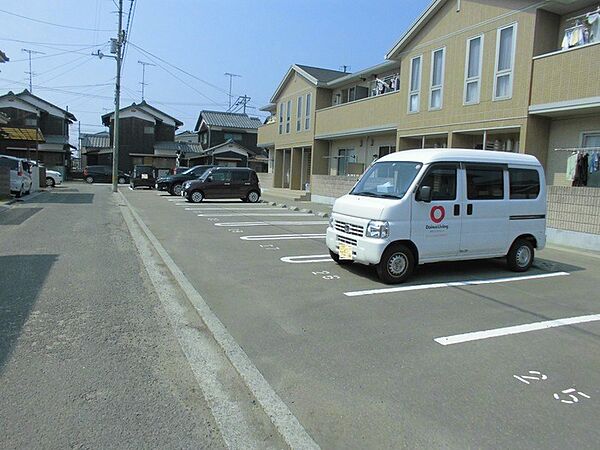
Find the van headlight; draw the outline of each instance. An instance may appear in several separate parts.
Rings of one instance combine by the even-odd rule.
[[[389,237],[389,223],[386,221],[370,221],[367,226],[366,233],[366,237],[375,238],[381,238],[381,239]]]

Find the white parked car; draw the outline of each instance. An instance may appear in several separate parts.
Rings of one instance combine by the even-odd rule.
[[[30,193],[32,185],[32,181],[29,164],[23,159],[5,155],[0,155],[0,166],[10,167],[10,190],[17,198]]]
[[[46,169],[46,185],[49,187],[53,187],[61,184],[63,180],[62,175],[60,172],[52,170]]]
[[[386,283],[396,283],[404,281],[418,264],[435,262],[500,257],[506,257],[510,269],[521,272],[529,269],[534,259],[534,250],[544,249],[546,221],[546,185],[542,166],[534,156],[502,152],[448,149],[421,149],[390,154],[380,159],[369,168],[349,194],[336,200],[325,239],[332,258],[341,264],[354,262],[376,266],[379,277]]]

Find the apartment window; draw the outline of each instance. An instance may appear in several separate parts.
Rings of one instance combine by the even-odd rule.
[[[310,124],[311,104],[311,93],[308,93],[306,96],[305,117],[305,130],[309,130],[310,128]]]
[[[436,50],[432,54],[431,80],[430,97],[430,109],[433,110],[442,108],[443,96],[444,71],[445,67],[445,48]]]
[[[512,25],[504,28],[498,29],[497,36],[495,71],[494,86],[494,100],[508,99],[512,97],[512,93],[514,69],[515,47],[516,40],[517,24]]]
[[[296,127],[296,131],[299,132],[301,131],[302,115],[302,104],[303,98],[301,95],[297,100],[297,114]]]
[[[591,132],[587,133],[583,133],[582,138],[582,147],[588,148],[591,147],[600,147],[600,132]]]
[[[33,118],[26,118],[25,121],[25,126],[37,126],[37,119]]]
[[[412,113],[419,112],[420,106],[420,96],[421,76],[422,56],[419,56],[412,59],[411,62],[410,80],[409,85],[410,86],[408,111]]]
[[[283,119],[284,103],[282,102],[279,107],[279,134],[282,134],[283,132]]]
[[[472,38],[467,41],[465,72],[464,103],[467,104],[474,104],[479,103],[480,99],[481,76],[482,66],[483,43],[484,39],[483,35]]]
[[[286,113],[286,133],[288,133],[290,132],[291,112],[291,100],[288,100],[287,104]]]

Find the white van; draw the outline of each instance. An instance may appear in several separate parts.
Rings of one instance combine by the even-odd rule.
[[[509,268],[515,271],[527,271],[533,262],[535,249],[542,249],[545,245],[546,211],[546,192],[543,168],[537,159],[530,155],[478,150],[446,149],[421,149],[392,153],[376,161],[362,176],[350,193],[335,201],[326,240],[332,259],[341,264],[355,262],[376,266],[379,277],[386,283],[399,283],[408,278],[417,264],[445,261],[501,257],[506,256]]]
[[[29,163],[25,160],[16,157],[5,155],[0,155],[0,166],[10,167],[10,191],[18,198],[25,194],[29,194],[32,186],[32,179],[29,171],[30,167]]]

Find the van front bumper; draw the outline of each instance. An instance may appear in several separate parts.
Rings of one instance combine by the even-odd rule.
[[[338,248],[340,243],[345,243],[352,246],[353,260],[366,265],[379,264],[382,255],[388,244],[387,240],[380,239],[360,237],[339,232],[328,226],[326,233],[326,244],[330,250],[337,254],[340,252]]]

